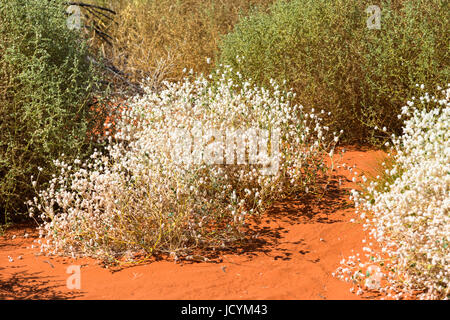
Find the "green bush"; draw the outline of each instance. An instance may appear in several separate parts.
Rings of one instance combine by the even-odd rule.
[[[279,83],[286,79],[286,86],[294,88],[298,102],[309,108],[319,108],[333,112],[328,120],[334,130],[344,129],[346,142],[377,143],[383,137],[375,128],[387,127],[389,133],[400,133],[401,123],[396,117],[403,105],[402,97],[416,95],[416,83],[432,86],[449,81],[449,62],[448,4],[441,0],[412,0],[396,1],[382,0],[377,2],[381,10],[381,29],[368,29],[366,22],[369,16],[366,10],[372,2],[339,0],[295,0],[291,1],[279,1],[272,6],[269,13],[257,12],[243,19],[235,26],[234,31],[223,38],[219,62],[232,67],[258,84],[268,86],[271,77]]]
[[[93,147],[89,134],[105,114],[92,106],[93,94],[97,87],[98,79],[97,72],[87,58],[88,49],[79,32],[72,31],[67,28],[63,1],[21,0],[0,1],[0,204],[1,222],[25,212],[24,202],[33,195],[32,176],[45,184],[56,170],[51,159],[57,159],[62,153],[67,158],[81,157]]]

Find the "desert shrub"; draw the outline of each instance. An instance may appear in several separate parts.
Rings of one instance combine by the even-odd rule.
[[[377,143],[388,135],[380,135],[374,128],[387,127],[390,133],[401,133],[401,123],[396,116],[400,111],[402,104],[400,97],[416,95],[415,83],[422,83],[430,85],[449,82],[449,36],[447,31],[448,19],[446,2],[441,0],[423,1],[394,1],[384,0],[377,3],[381,9],[381,30],[369,29],[366,22],[369,16],[366,11],[370,3],[365,1],[323,0],[277,1],[270,9],[270,13],[260,12],[241,19],[232,32],[225,36],[220,46],[220,63],[231,66],[259,85],[267,85],[271,77],[279,82],[286,80],[288,88],[293,88],[299,102],[307,108],[323,108],[327,111],[332,111],[332,116],[328,121],[333,128],[347,128],[344,139],[348,142]],[[239,63],[243,58],[246,63]]]
[[[128,252],[140,252],[147,255],[157,252],[171,253],[178,257],[191,253],[194,248],[226,247],[245,236],[243,226],[248,216],[260,213],[278,199],[291,195],[319,192],[318,180],[327,173],[325,158],[332,155],[332,151],[339,138],[321,125],[321,114],[305,113],[300,106],[292,104],[293,93],[283,91],[273,82],[270,90],[252,86],[247,81],[238,85],[231,80],[231,71],[226,69],[207,78],[190,76],[177,83],[165,82],[165,88],[157,94],[147,87],[145,96],[132,98],[117,121],[117,133],[111,138],[106,152],[93,152],[90,161],[56,162],[61,172],[52,180],[49,188],[41,190],[36,198],[30,202],[30,214],[43,220],[40,232],[49,239],[43,247],[48,253],[57,253],[94,256],[111,262]],[[225,141],[235,141],[225,146]]]
[[[365,289],[379,290],[397,298],[415,295],[423,299],[448,299],[450,295],[449,283],[450,279],[449,257],[450,193],[450,102],[450,86],[441,92],[442,98],[426,93],[418,99],[412,99],[402,110],[402,115],[408,117],[404,124],[403,135],[399,137],[393,137],[394,148],[391,157],[395,162],[385,169],[385,176],[370,182],[364,192],[351,191],[365,228],[370,231],[368,244],[364,249],[367,253],[368,261],[360,261],[354,256],[342,262],[343,266],[339,267],[339,276],[355,283],[359,288],[360,293]],[[366,274],[363,270],[371,264],[373,271]],[[432,106],[431,111],[426,111],[422,104]],[[375,243],[379,244],[381,251],[375,248]],[[379,274],[373,279],[375,271]]]
[[[16,0],[9,0],[0,2],[0,188],[0,208],[3,220],[7,219],[10,215],[27,211],[24,203],[34,192],[31,182],[33,176],[40,176],[40,182],[44,183],[56,172],[52,160],[64,153],[68,159],[80,156],[89,149],[90,143],[87,134],[101,118],[102,113],[89,107],[97,79],[95,70],[87,60],[88,50],[79,34],[68,29],[62,1]]]
[[[256,5],[266,7],[272,0],[250,0],[246,1],[234,0],[219,1],[215,0],[184,0],[180,1],[162,0],[116,1],[96,0],[92,3],[108,6],[117,12],[115,19],[117,23],[109,26],[108,31],[112,38],[113,47],[104,45],[103,50],[105,54],[117,67],[128,75],[132,81],[138,82],[146,78],[152,78],[156,87],[163,80],[181,80],[183,76],[182,70],[185,68],[208,74],[212,67],[205,62],[207,57],[214,59],[217,53],[217,46],[221,35],[228,33],[238,19],[240,14],[244,14]]]

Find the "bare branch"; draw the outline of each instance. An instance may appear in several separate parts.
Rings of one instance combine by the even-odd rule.
[[[108,8],[95,5],[85,3],[81,2],[68,2],[65,4],[70,5],[74,5],[82,7],[91,8],[92,8],[109,12],[115,15],[118,14],[113,10]]]

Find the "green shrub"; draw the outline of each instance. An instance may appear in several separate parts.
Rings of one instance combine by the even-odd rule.
[[[396,117],[403,105],[400,97],[413,96],[416,92],[416,83],[432,86],[449,81],[449,61],[448,4],[440,0],[417,1],[413,0],[397,1],[382,0],[378,2],[381,9],[381,29],[368,29],[366,22],[369,16],[365,9],[372,3],[364,1],[326,0],[294,0],[276,2],[268,13],[256,13],[243,19],[235,27],[233,32],[224,37],[221,44],[220,63],[231,66],[260,85],[268,86],[271,77],[279,83],[286,79],[288,87],[292,87],[296,93],[298,102],[309,108],[322,108],[333,113],[328,120],[335,130],[344,129],[347,142],[377,143],[381,137],[375,128],[387,127],[389,132],[399,133],[402,124]]]
[[[54,173],[52,159],[56,159],[63,153],[66,158],[80,157],[93,146],[88,135],[105,114],[92,107],[93,95],[98,78],[92,65],[88,59],[88,49],[79,33],[67,29],[63,1],[19,0],[0,1],[0,197],[0,211],[3,221],[25,211],[24,202],[33,195],[32,176],[37,177],[45,184]]]

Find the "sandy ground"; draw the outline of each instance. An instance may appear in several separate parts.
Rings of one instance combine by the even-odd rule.
[[[233,253],[226,253],[208,262],[175,262],[168,258],[142,265],[116,270],[104,268],[97,260],[39,256],[36,231],[29,227],[16,227],[9,230],[0,239],[0,299],[320,299],[345,299],[378,298],[369,294],[361,297],[350,292],[351,285],[336,279],[332,276],[341,259],[351,254],[352,249],[360,253],[364,232],[360,224],[349,223],[350,218],[356,218],[348,192],[355,185],[350,181],[353,174],[346,170],[338,169],[326,195],[321,200],[295,201],[286,201],[277,205],[262,216],[261,223],[251,225],[253,235],[258,234],[258,238]],[[382,151],[364,151],[351,149],[344,154],[342,161],[349,165],[357,164],[357,172],[373,172],[385,155]],[[68,289],[66,284],[69,276],[66,272],[70,265],[81,265],[81,289]],[[337,184],[340,177],[343,185]]]

